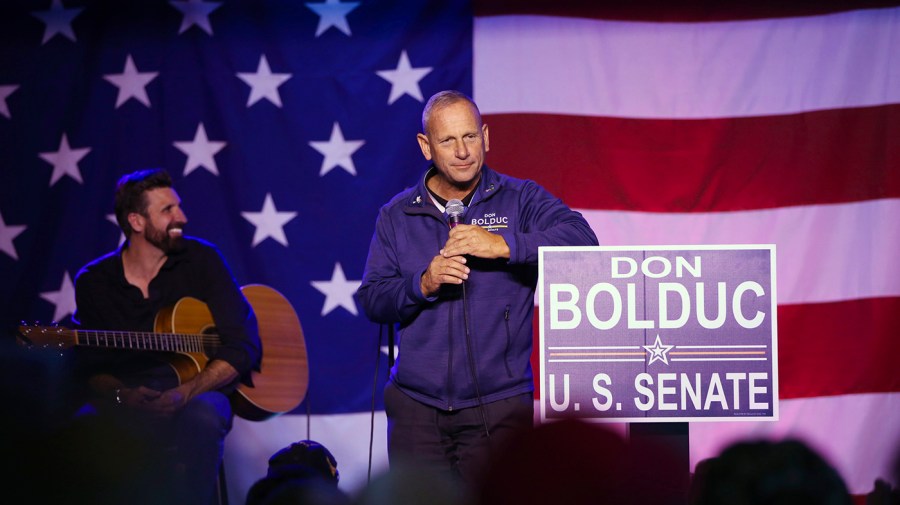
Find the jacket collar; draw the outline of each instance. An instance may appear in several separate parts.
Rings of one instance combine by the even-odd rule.
[[[408,214],[428,214],[443,220],[443,216],[432,202],[430,195],[425,185],[428,175],[436,168],[432,164],[427,171],[423,174],[418,183],[409,194],[403,210]],[[480,201],[490,199],[502,186],[502,182],[500,174],[490,169],[487,165],[483,165],[481,177],[476,191],[469,206],[470,207],[477,205]]]

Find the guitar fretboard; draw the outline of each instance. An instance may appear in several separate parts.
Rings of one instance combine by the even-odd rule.
[[[122,331],[75,330],[78,345],[107,348],[188,353],[205,353],[219,345],[219,338],[215,335],[197,334],[161,333]]]

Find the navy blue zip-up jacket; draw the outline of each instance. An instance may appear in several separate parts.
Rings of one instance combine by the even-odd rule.
[[[426,298],[420,288],[421,276],[447,240],[449,230],[446,219],[433,203],[425,186],[425,177],[414,187],[401,192],[380,209],[359,295],[364,311],[371,320],[381,323],[400,323],[398,357],[389,379],[403,392],[422,403],[447,411],[476,406],[478,401],[466,354],[466,319],[468,323],[479,390],[484,404],[534,390],[530,359],[532,348],[532,322],[539,246],[589,246],[598,244],[597,238],[583,217],[534,182],[502,175],[484,166],[481,179],[463,219],[464,224],[475,224],[504,237],[510,249],[510,259],[487,259],[468,257],[467,264],[471,271],[465,285],[468,314],[466,318],[461,286],[443,284],[437,296]]]

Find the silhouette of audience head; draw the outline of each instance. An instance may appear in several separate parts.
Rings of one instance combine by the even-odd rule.
[[[337,461],[329,450],[318,442],[307,440],[302,440],[280,450],[269,458],[267,477],[278,477],[282,475],[303,475],[318,476],[337,487],[339,479],[339,473],[337,469]]]
[[[328,449],[315,441],[303,440],[281,449],[270,457],[266,476],[255,483],[248,492],[246,505],[306,504],[317,505],[342,505],[350,502],[347,496],[337,489],[339,478],[336,459]]]
[[[852,501],[844,482],[838,473],[816,452],[800,441],[789,440],[780,442],[760,441],[745,441],[734,444],[724,450],[719,456],[704,462],[705,469],[695,488],[695,505],[850,505]]]

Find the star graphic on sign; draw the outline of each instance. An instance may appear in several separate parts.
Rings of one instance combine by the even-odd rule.
[[[183,15],[182,22],[179,31],[179,35],[183,33],[192,26],[196,25],[209,35],[213,35],[213,31],[208,16],[215,10],[220,7],[221,2],[205,2],[201,0],[189,0],[185,1],[169,1],[170,5],[179,10]]]
[[[6,99],[6,98],[20,87],[17,85],[0,85],[0,114],[7,118],[11,118],[11,116]]]
[[[311,281],[311,285],[326,296],[321,315],[325,316],[337,307],[343,307],[354,315],[358,315],[358,311],[353,297],[361,284],[361,281],[348,281],[339,262],[335,264],[332,276],[331,281]]]
[[[272,73],[269,64],[264,53],[260,58],[256,73],[237,73],[238,77],[251,87],[251,91],[247,103],[247,107],[251,106],[261,99],[265,98],[281,109],[282,103],[278,91],[278,87],[286,81],[291,78],[292,74],[288,73]]]
[[[310,141],[309,145],[315,149],[324,156],[320,171],[320,177],[326,174],[336,167],[339,166],[352,175],[357,175],[351,155],[366,143],[362,140],[345,140],[339,124],[335,121],[329,141]]]
[[[119,74],[105,74],[103,78],[119,88],[115,108],[119,108],[122,104],[131,98],[134,98],[149,108],[150,102],[145,87],[154,79],[158,76],[159,72],[138,72],[131,55],[128,54],[126,60],[123,73]]]
[[[346,18],[347,14],[359,6],[359,2],[351,2],[341,3],[340,0],[327,0],[322,3],[305,3],[306,6],[320,16],[315,36],[318,37],[332,26],[349,36],[352,34]]]
[[[283,229],[284,225],[293,219],[297,216],[297,212],[279,212],[276,208],[271,194],[267,192],[261,212],[242,212],[241,214],[244,218],[252,223],[256,228],[251,246],[254,247],[269,237],[287,247],[288,243],[286,236]]]
[[[41,298],[55,305],[53,321],[58,322],[68,315],[74,314],[76,307],[75,291],[74,286],[68,272],[64,272],[64,276],[59,290],[51,292],[44,292],[40,294]]]
[[[410,63],[407,53],[403,49],[396,69],[376,71],[379,76],[391,83],[391,90],[388,102],[389,106],[406,93],[420,102],[424,100],[421,90],[419,86],[419,81],[432,71],[432,67],[413,68]]]
[[[68,175],[80,183],[84,183],[83,182],[78,166],[78,162],[91,151],[90,147],[73,149],[69,145],[66,134],[63,133],[58,151],[39,153],[40,158],[53,165],[54,168],[51,176],[50,184],[51,188],[63,175]]]
[[[106,216],[107,220],[114,224],[118,228],[121,230],[117,219],[115,214],[107,214]],[[118,246],[121,246],[123,242],[124,244],[125,238],[125,236],[124,232],[120,233],[120,237],[118,242]]]
[[[186,176],[199,167],[203,167],[214,175],[218,175],[217,166],[213,156],[226,146],[226,142],[222,141],[210,141],[207,136],[203,122],[198,125],[193,141],[183,141],[173,142],[174,146],[188,156],[184,170],[183,175]]]
[[[65,9],[62,4],[61,0],[53,0],[49,10],[32,12],[32,15],[38,18],[46,24],[42,42],[42,46],[58,33],[76,42],[76,37],[70,23],[84,8],[77,8]]]
[[[668,360],[667,353],[675,346],[669,345],[663,345],[658,334],[653,346],[641,346],[650,353],[650,360],[648,365],[658,360],[663,362],[664,364],[668,365]]]
[[[0,213],[0,251],[4,252],[15,260],[18,260],[17,252],[13,243],[13,240],[27,228],[25,225],[6,225],[2,215]]]

